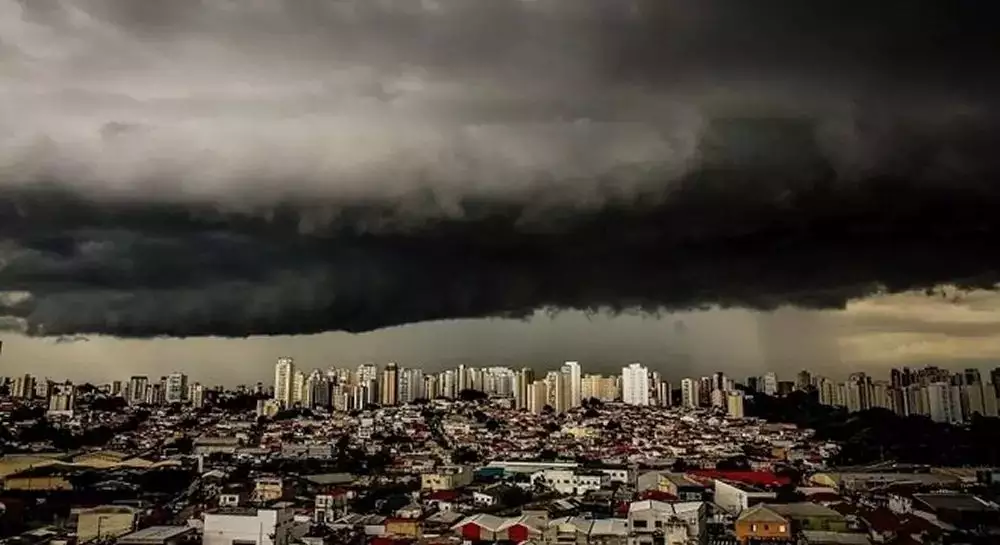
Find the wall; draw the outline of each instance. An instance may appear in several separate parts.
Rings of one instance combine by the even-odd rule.
[[[289,541],[289,529],[292,522],[291,513],[286,510],[261,509],[257,511],[257,516],[238,514],[212,513],[205,513],[204,526],[203,545],[232,545],[232,541],[242,541],[255,543],[259,545],[287,545]]]

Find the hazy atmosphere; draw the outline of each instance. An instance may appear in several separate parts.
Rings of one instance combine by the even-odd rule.
[[[671,376],[724,368],[732,373],[809,368],[831,374],[900,365],[988,366],[1000,347],[1000,305],[992,292],[1000,260],[992,234],[1000,225],[996,50],[1000,39],[980,2],[964,1],[566,0],[174,0],[0,0],[0,324],[5,330],[2,369],[101,381],[126,374],[184,371],[211,383],[265,380],[277,355],[292,355],[306,367],[393,360],[430,369],[460,363],[546,366],[569,358],[606,372],[636,359]]]

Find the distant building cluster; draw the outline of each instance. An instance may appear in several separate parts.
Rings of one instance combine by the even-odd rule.
[[[510,399],[513,408],[539,414],[545,411],[562,413],[582,405],[593,398],[603,402],[621,401],[628,405],[649,406],[717,407],[726,410],[731,417],[742,418],[744,393],[736,389],[735,382],[720,372],[698,379],[682,379],[678,396],[660,373],[637,363],[626,365],[619,376],[584,374],[579,361],[567,361],[557,369],[539,375],[531,368],[512,369],[507,367],[476,368],[463,365],[436,373],[425,373],[421,368],[405,368],[391,362],[380,369],[375,363],[362,364],[354,370],[337,368],[326,371],[314,370],[308,373],[297,368],[292,358],[283,357],[276,360],[273,399],[260,401],[259,413],[270,416],[281,410],[295,407],[332,409],[339,411],[361,410],[370,405],[393,406],[411,403],[417,399],[456,398],[464,391],[479,392],[489,397]]]
[[[998,402],[1000,382],[1000,367],[990,372],[990,382],[984,382],[978,369],[967,369],[960,373],[955,373],[933,366],[913,371],[908,368],[892,369],[889,381],[872,380],[866,373],[853,373],[845,382],[836,382],[823,377],[810,377],[808,373],[800,374],[799,386],[815,388],[818,392],[820,402],[826,405],[843,407],[852,412],[876,408],[881,408],[892,411],[901,416],[922,415],[943,423],[957,423],[971,420],[974,415],[998,417]]]

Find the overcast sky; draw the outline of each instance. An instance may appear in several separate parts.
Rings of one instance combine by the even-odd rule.
[[[552,316],[541,313],[525,321],[496,319],[445,321],[402,326],[361,334],[335,333],[290,337],[219,338],[136,340],[93,337],[88,341],[66,342],[6,335],[2,366],[7,373],[28,372],[41,376],[96,381],[123,379],[132,374],[162,375],[177,369],[204,383],[233,385],[273,380],[273,362],[279,356],[292,356],[305,369],[395,361],[405,366],[418,366],[430,371],[464,365],[556,368],[563,360],[579,360],[587,372],[614,373],[630,361],[640,361],[673,380],[722,370],[740,379],[772,370],[790,379],[801,367],[837,378],[858,370],[871,373],[877,378],[887,377],[890,367],[934,365],[957,369],[969,366],[989,370],[1000,363],[1000,296],[989,292],[958,293],[950,291],[944,296],[919,293],[879,297],[853,303],[844,311],[807,311],[787,309],[767,314],[742,310],[715,310],[659,316],[589,316],[573,311]]]

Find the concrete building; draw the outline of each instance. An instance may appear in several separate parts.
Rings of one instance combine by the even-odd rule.
[[[669,503],[652,500],[634,501],[628,506],[627,527],[630,534],[630,542],[638,545],[643,544],[662,543],[666,545],[686,545],[692,543],[703,543],[706,537],[707,511],[705,502],[681,502]]]
[[[731,514],[737,515],[755,505],[769,501],[773,501],[776,497],[775,493],[762,490],[740,483],[732,483],[719,480],[714,480],[715,491],[714,502]]]
[[[282,357],[277,360],[275,367],[274,398],[283,408],[291,407],[293,402],[293,378],[295,371],[294,359],[287,357]]]
[[[399,373],[397,364],[393,362],[389,362],[386,366],[382,373],[380,388],[380,404],[383,406],[393,406],[398,404],[399,400],[398,394],[399,380]]]
[[[698,407],[698,385],[692,378],[685,378],[681,380],[681,405],[685,408],[694,408]]]
[[[165,392],[164,393],[166,403],[182,403],[187,401],[188,387],[188,376],[179,372],[175,372],[167,376]]]
[[[290,531],[294,522],[292,510],[286,505],[277,505],[273,508],[264,509],[246,508],[226,508],[204,513],[203,545],[289,545],[291,536]]]
[[[740,419],[744,418],[744,398],[742,392],[729,392],[726,397],[727,417]]]
[[[646,406],[650,404],[649,379],[647,368],[638,363],[633,363],[622,369],[622,399],[625,404],[634,405]]]
[[[577,407],[581,405],[582,395],[582,379],[581,368],[578,362],[574,361],[568,361],[561,367],[561,372],[564,376],[564,380],[567,386],[567,408]]]

